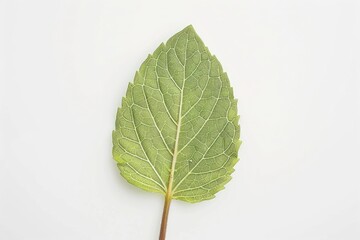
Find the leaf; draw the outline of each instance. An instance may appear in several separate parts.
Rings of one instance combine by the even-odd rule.
[[[134,82],[129,84],[126,95],[122,101],[122,106],[118,110],[116,121],[116,129],[113,133],[113,157],[117,162],[122,176],[130,183],[145,190],[164,194],[170,199],[176,199],[188,202],[198,202],[213,198],[216,193],[224,188],[225,184],[230,180],[234,165],[238,160],[237,152],[240,145],[239,136],[240,132],[237,111],[237,102],[234,98],[227,75],[222,69],[220,62],[209,51],[197,34],[192,26],[188,26],[168,40],[166,44],[161,44],[144,62],[135,76]]]

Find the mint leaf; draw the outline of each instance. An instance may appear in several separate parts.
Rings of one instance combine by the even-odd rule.
[[[227,75],[223,71],[220,62],[209,51],[197,34],[192,26],[188,26],[168,40],[166,44],[161,44],[144,62],[135,76],[134,82],[129,84],[127,92],[118,111],[116,121],[116,129],[113,133],[113,157],[118,163],[121,175],[130,183],[145,190],[164,194],[169,205],[172,198],[189,202],[198,202],[212,198],[231,179],[230,174],[234,171],[233,167],[238,160],[237,154],[240,143],[239,137],[240,131],[237,112],[237,102],[234,98]]]

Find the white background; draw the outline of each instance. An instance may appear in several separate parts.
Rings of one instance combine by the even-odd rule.
[[[219,58],[228,74],[239,102],[243,143],[233,179],[215,199],[197,204],[190,204],[174,201],[171,208],[168,230],[168,240],[193,239],[287,240],[360,240],[359,204],[360,118],[360,2],[356,0],[257,0],[212,1],[206,0],[168,1],[101,0],[95,1],[68,0],[64,1],[36,0],[32,1],[0,0],[0,240],[70,240],[157,239],[163,202],[162,196],[145,192],[130,185],[121,178],[111,155],[111,132],[114,127],[115,114],[128,85],[142,61],[162,42],[191,23],[212,52]]]

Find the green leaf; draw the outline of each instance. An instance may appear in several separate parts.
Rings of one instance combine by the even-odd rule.
[[[188,202],[197,202],[213,198],[216,193],[221,190],[230,179],[235,164],[238,160],[238,154],[240,129],[238,124],[237,105],[226,73],[223,72],[220,62],[209,51],[197,34],[192,26],[188,26],[168,40],[166,44],[161,44],[144,62],[135,76],[134,82],[129,84],[126,95],[122,101],[122,106],[118,110],[116,121],[116,129],[113,133],[113,157],[117,162],[121,174],[129,183],[148,191],[162,193],[172,199],[182,200]]]

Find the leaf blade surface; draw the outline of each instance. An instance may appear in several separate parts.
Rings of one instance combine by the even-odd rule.
[[[168,39],[167,44],[161,44],[145,61],[135,75],[134,82],[130,83],[126,94],[118,111],[116,122],[116,128],[113,134],[113,157],[118,163],[121,175],[130,183],[145,190],[165,194],[170,191],[172,198],[190,202],[197,202],[212,198],[230,180],[234,165],[238,160],[237,154],[240,143],[240,130],[238,122],[237,105],[227,75],[223,72],[220,62],[209,51],[191,25]]]

